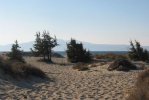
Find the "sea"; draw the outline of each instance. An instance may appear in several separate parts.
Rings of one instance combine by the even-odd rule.
[[[93,56],[96,55],[110,54],[112,53],[113,54],[127,54],[129,52],[127,51],[90,51]],[[59,54],[63,56],[64,57],[66,57],[66,52],[64,51],[54,51],[54,52]],[[4,52],[0,52],[0,54],[5,54],[9,52],[6,51]],[[25,54],[30,55],[32,53],[30,52],[25,52]]]

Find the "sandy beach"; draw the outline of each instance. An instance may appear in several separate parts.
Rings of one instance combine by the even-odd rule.
[[[131,89],[134,85],[136,81],[136,78],[139,72],[140,71],[121,72],[115,71],[111,71],[111,72],[107,71],[108,64],[101,66],[100,63],[95,63],[99,66],[90,68],[90,70],[84,71],[79,71],[72,69],[73,64],[69,64],[63,65],[60,63],[66,63],[66,59],[64,58],[58,58],[53,60],[58,63],[60,64],[50,64],[36,61],[40,58],[29,57],[24,59],[29,63],[41,69],[47,74],[50,79],[48,80],[46,79],[44,80],[36,78],[33,77],[27,80],[17,81],[10,79],[11,80],[5,79],[5,80],[1,78],[0,81],[0,99],[5,100],[3,99],[12,100],[125,100],[127,95],[128,90],[132,90]]]

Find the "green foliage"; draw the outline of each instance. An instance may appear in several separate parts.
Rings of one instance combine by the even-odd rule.
[[[44,58],[44,60],[49,61],[51,61],[52,49],[58,45],[57,42],[56,35],[55,37],[51,37],[49,33],[50,32],[44,31],[42,35],[41,36],[40,32],[36,34],[36,38],[34,46],[34,51],[32,48],[31,50],[35,56],[43,56]]]
[[[33,47],[34,47],[34,51],[32,48],[31,50],[34,56],[40,56],[42,53],[42,41],[40,32],[37,32],[36,35],[35,43]]]
[[[129,53],[129,57],[131,60],[140,61],[138,60],[144,61],[148,61],[149,59],[149,54],[147,50],[142,48],[139,42],[137,41],[135,41],[135,45],[131,40],[130,45],[131,47]]]
[[[12,45],[11,51],[8,56],[9,56],[10,60],[15,60],[19,61],[24,62],[23,55],[23,51],[22,51],[19,49],[20,47],[17,40],[16,39],[15,44]]]
[[[71,39],[70,43],[67,44],[67,51],[66,49],[67,56],[69,61],[74,63],[79,62],[87,62],[91,61],[91,56],[90,52],[83,48],[83,44],[81,43],[76,43],[76,40],[72,39]]]

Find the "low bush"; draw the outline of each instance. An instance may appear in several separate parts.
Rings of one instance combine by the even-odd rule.
[[[127,100],[149,100],[149,69],[145,71],[140,74],[139,75],[136,83],[135,88],[130,95]]]
[[[20,62],[14,61],[10,60],[12,61],[9,60],[5,61],[7,60],[4,60],[0,61],[0,68],[3,72],[3,73],[8,75],[16,79],[27,78],[30,76],[41,77],[39,78],[44,78],[46,77],[45,73],[41,70],[40,69],[28,64]]]
[[[74,69],[78,69],[76,70],[82,71],[89,70],[88,66],[86,65],[88,64],[82,63],[78,63],[74,65],[73,68]]]
[[[115,70],[120,71],[126,71],[133,70],[137,70],[137,66],[132,63],[131,61],[124,59],[118,59],[116,60],[109,65],[108,70],[111,71]]]
[[[95,55],[95,58],[98,59],[108,59],[112,60],[121,59],[127,59],[128,58],[127,55],[123,55],[117,54],[109,53],[107,54],[99,55]]]

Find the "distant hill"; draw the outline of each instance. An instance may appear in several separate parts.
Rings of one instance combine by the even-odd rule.
[[[97,44],[86,42],[81,42],[83,43],[85,48],[90,50],[91,51],[128,51],[129,49],[129,45],[120,45],[106,44]],[[65,40],[59,39],[58,38],[58,42],[59,46],[55,47],[54,50],[57,51],[65,51],[66,49],[66,43],[70,42]],[[30,48],[32,48],[34,43],[32,40],[31,42],[21,43],[20,45],[22,50],[26,51],[30,51]],[[9,45],[4,45],[2,46],[1,44],[0,48],[0,51],[10,51],[11,49],[12,44],[7,44]],[[143,47],[149,50],[149,46],[145,46]]]

